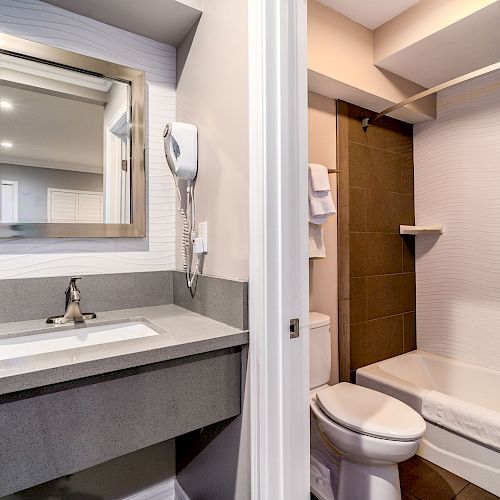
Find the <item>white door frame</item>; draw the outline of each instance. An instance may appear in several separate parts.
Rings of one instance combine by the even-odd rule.
[[[121,215],[122,197],[122,170],[121,166],[122,154],[122,145],[123,139],[115,133],[115,129],[124,116],[128,116],[128,110],[127,106],[122,106],[110,120],[104,130],[104,139],[103,190],[106,195],[104,201],[104,218],[105,222],[123,223]],[[121,164],[117,167],[118,160]],[[110,167],[113,169],[110,174]]]
[[[17,223],[19,218],[18,211],[19,211],[18,182],[19,181],[15,181],[3,179],[1,181],[1,185],[8,185],[12,186],[13,192],[13,220],[9,223]],[[3,222],[3,212],[0,218]]]
[[[249,357],[252,469],[252,498],[260,500],[304,500],[309,497],[309,408],[308,289],[307,162],[307,0],[249,0],[250,197],[250,278],[249,289],[250,343]],[[290,339],[290,318],[300,318],[300,338]]]

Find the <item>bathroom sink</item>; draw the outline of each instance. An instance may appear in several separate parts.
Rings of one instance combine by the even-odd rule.
[[[159,335],[159,333],[141,321],[125,322],[60,330],[7,338],[0,340],[0,361],[34,355],[90,346]]]

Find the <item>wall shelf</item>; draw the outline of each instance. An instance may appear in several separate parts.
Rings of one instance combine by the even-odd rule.
[[[408,235],[431,234],[443,234],[443,225],[421,225],[417,226],[405,225],[400,225],[400,235]]]

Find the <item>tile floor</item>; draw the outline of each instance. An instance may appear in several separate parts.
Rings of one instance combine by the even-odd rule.
[[[422,458],[416,456],[405,462],[401,463],[399,467],[402,496],[402,500],[494,500],[500,498],[470,483],[466,480]],[[315,496],[311,495],[311,499],[313,500]]]
[[[420,457],[416,456],[405,462],[401,463],[399,467],[401,487],[403,500],[493,500],[498,499],[498,497],[470,483],[466,480]]]

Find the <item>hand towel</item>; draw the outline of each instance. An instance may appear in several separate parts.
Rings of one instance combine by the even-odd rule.
[[[325,166],[318,164],[310,163],[309,166],[309,173],[310,171],[312,190],[315,191],[330,191],[330,185],[328,175],[328,170]]]
[[[310,166],[309,168],[308,184],[309,194],[309,208],[310,214],[309,221],[315,224],[324,224],[326,221],[328,216],[335,214],[336,210],[330,190],[326,191],[314,191],[312,187],[312,171]]]
[[[323,238],[323,229],[322,225],[320,225],[309,223],[309,258],[326,258],[326,250]]]

